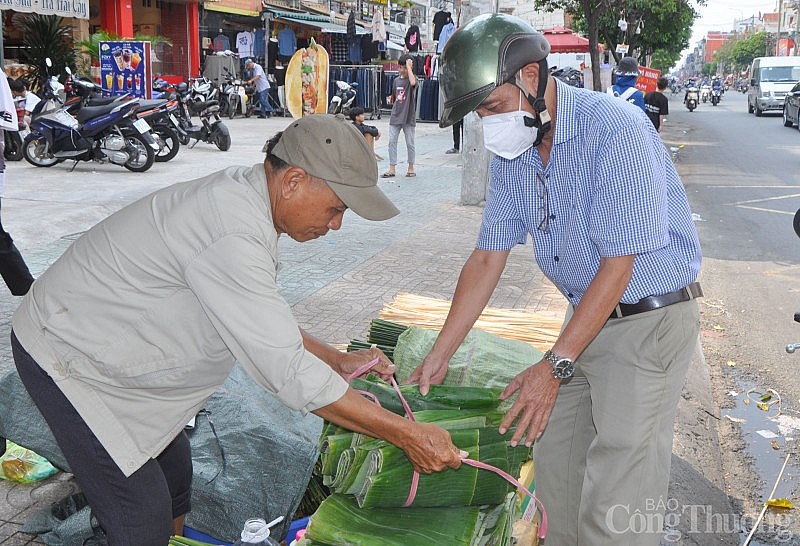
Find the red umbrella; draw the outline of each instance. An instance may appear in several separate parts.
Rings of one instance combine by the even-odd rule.
[[[587,53],[590,51],[589,46],[589,40],[572,32],[572,30],[558,26],[542,30],[542,31],[550,45],[551,49],[551,53]],[[599,51],[603,51],[602,44]]]

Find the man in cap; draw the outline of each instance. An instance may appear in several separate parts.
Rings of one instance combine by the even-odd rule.
[[[639,74],[638,63],[634,57],[624,57],[620,61],[615,70],[616,79],[614,85],[608,88],[607,93],[613,96],[618,97],[637,106],[646,112],[646,108],[643,93],[635,87]]]
[[[440,88],[445,102],[440,125],[448,126],[474,110],[482,119],[485,147],[494,153],[483,219],[476,248],[463,267],[447,321],[423,364],[408,378],[427,393],[428,385],[446,380],[448,362],[490,298],[513,247],[532,238],[535,257],[542,270],[568,300],[567,315],[560,336],[544,357],[513,379],[500,397],[517,397],[501,424],[501,434],[513,429],[511,443],[535,444],[536,489],[547,510],[549,522],[548,546],[658,545],[669,476],[674,413],[699,332],[699,285],[695,282],[701,263],[699,244],[685,192],[667,152],[648,117],[609,95],[576,88],[547,75],[548,44],[544,36],[519,18],[499,14],[476,17],[451,37],[440,59]],[[630,524],[644,520],[652,525]]]
[[[341,116],[315,115],[299,119],[266,142],[266,160],[251,167],[232,167],[199,179],[163,188],[118,211],[85,233],[40,277],[13,317],[12,343],[15,361],[22,381],[48,423],[111,545],[164,546],[189,510],[192,471],[190,447],[182,428],[224,381],[237,360],[255,382],[292,409],[314,413],[341,426],[390,441],[403,449],[416,469],[426,473],[460,465],[459,452],[444,429],[412,422],[376,407],[350,389],[343,378],[370,360],[381,359],[375,370],[386,378],[395,369],[377,349],[344,354],[300,329],[276,286],[278,237],[283,234],[303,243],[340,228],[347,208],[369,220],[386,220],[399,212],[377,186],[377,167],[371,150],[359,131]]]
[[[245,66],[251,74],[251,78],[247,80],[247,84],[255,86],[255,90],[259,98],[260,111],[259,118],[269,118],[274,110],[269,103],[269,93],[270,85],[262,65],[257,64],[253,59],[249,58],[245,60]]]

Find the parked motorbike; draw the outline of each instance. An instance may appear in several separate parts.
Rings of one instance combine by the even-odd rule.
[[[226,72],[225,82],[222,87],[224,96],[226,97],[226,108],[225,112],[231,120],[238,114],[244,115],[248,118],[248,97],[245,84],[242,80],[238,79],[225,68],[222,69]]]
[[[712,89],[711,96],[711,102],[713,106],[714,106],[718,105],[721,99],[722,93],[722,89],[720,88],[716,88],[718,89]]]
[[[155,162],[167,162],[176,156],[180,148],[180,141],[177,133],[178,119],[172,114],[179,106],[177,99],[170,100],[164,99],[145,100],[140,99],[138,108],[130,120],[145,119],[151,127],[151,136],[158,147],[155,158]],[[75,115],[85,106],[100,106],[123,101],[130,100],[130,96],[126,94],[117,97],[103,96],[101,87],[90,80],[74,77],[71,71],[67,66],[68,77],[65,85],[68,95],[64,105],[68,112]]]
[[[335,80],[336,89],[335,95],[331,99],[328,109],[328,114],[336,114],[341,112],[346,115],[350,109],[354,104],[358,86],[357,82],[349,83],[345,81]]]
[[[689,87],[686,94],[685,101],[684,101],[687,108],[691,113],[698,105],[699,91],[697,87]]]
[[[219,99],[219,90],[217,85],[209,79],[204,76],[199,76],[194,78],[190,78],[190,93],[192,100],[199,102],[208,102]]]
[[[199,141],[215,144],[220,151],[227,151],[231,144],[231,137],[228,129],[222,122],[220,118],[220,108],[217,100],[205,101],[195,100],[192,96],[192,92],[186,83],[180,83],[176,88],[180,107],[177,111],[177,118],[180,126],[179,135],[181,144],[187,144],[193,138],[196,142],[189,147],[193,148]],[[193,125],[191,118],[193,114],[199,116],[201,125]]]
[[[49,86],[45,86],[43,99],[34,110],[30,125],[31,132],[23,141],[23,152],[26,160],[35,166],[48,167],[66,159],[74,160],[76,166],[78,161],[108,161],[120,165],[133,172],[143,172],[149,169],[154,162],[157,145],[150,134],[150,127],[145,120],[130,121],[139,105],[137,100],[113,102],[105,106],[81,107],[76,117],[69,114],[67,108]],[[53,65],[46,59],[48,68]]]

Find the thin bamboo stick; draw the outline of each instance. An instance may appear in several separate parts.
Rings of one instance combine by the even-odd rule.
[[[557,339],[563,320],[559,318],[546,317],[524,309],[507,309],[486,307],[473,327],[502,337],[524,341],[541,350],[549,349]],[[384,320],[438,330],[442,328],[451,304],[450,301],[405,293],[397,295],[391,303],[385,305],[379,316]]]
[[[743,546],[748,546],[750,542],[765,514],[768,508],[768,501],[773,498],[791,455],[791,453],[787,453],[785,460],[771,492],[761,511],[761,512],[754,525],[743,544]]]

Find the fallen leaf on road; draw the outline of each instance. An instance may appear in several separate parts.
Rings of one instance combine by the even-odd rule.
[[[774,439],[772,439],[770,443],[772,448],[775,450],[780,450],[780,446],[776,440]]]
[[[765,503],[767,507],[780,508],[793,508],[793,503],[789,499],[783,498],[771,498]]]
[[[743,418],[739,418],[731,416],[726,414],[724,417],[725,417],[729,420],[734,423],[744,423],[747,421]]]

